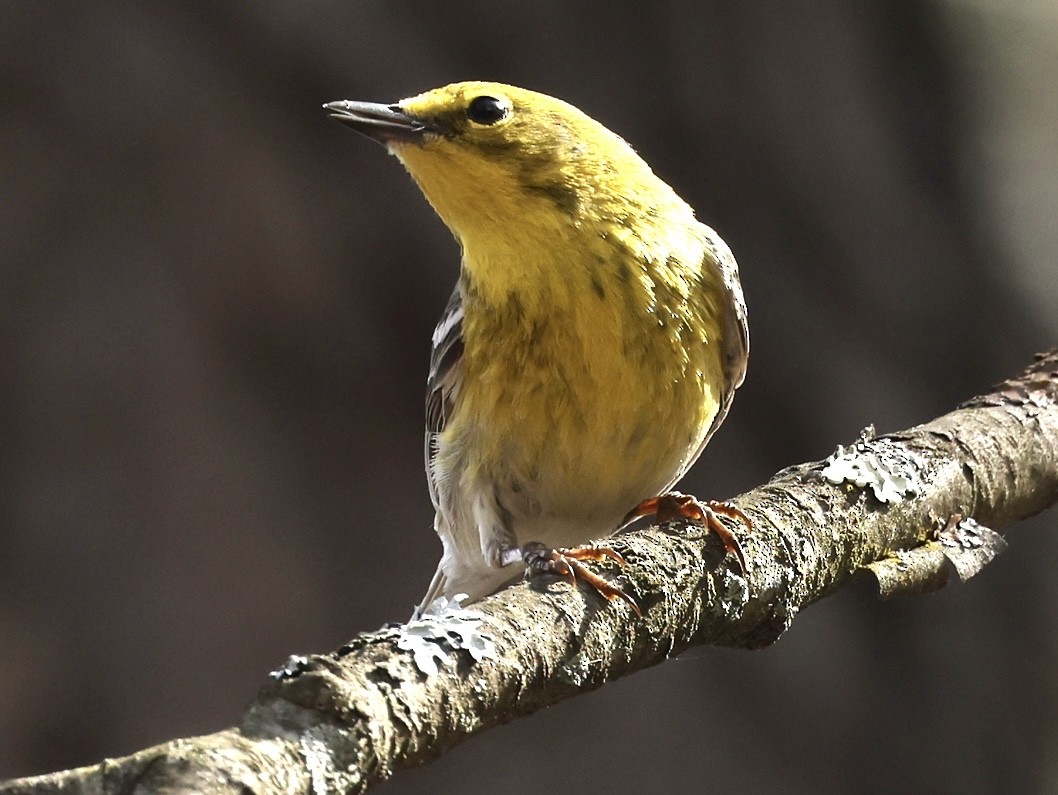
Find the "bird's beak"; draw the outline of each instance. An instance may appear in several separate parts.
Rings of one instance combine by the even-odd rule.
[[[398,105],[389,105],[378,103],[343,100],[323,104],[329,116],[362,134],[384,145],[394,142],[419,142],[430,129],[426,124],[402,111]]]

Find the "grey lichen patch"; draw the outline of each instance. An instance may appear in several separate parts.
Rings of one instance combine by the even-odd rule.
[[[292,679],[313,669],[320,659],[339,660],[377,642],[393,642],[401,651],[410,651],[416,668],[428,676],[437,675],[441,667],[452,664],[454,658],[451,652],[464,650],[477,662],[497,656],[496,643],[480,628],[486,616],[478,611],[463,608],[462,603],[468,597],[464,594],[458,594],[452,599],[440,598],[430,605],[423,613],[404,624],[390,623],[375,631],[362,633],[326,658],[307,658],[297,655],[291,656],[283,666],[271,673],[272,678],[278,680]],[[389,680],[390,686],[402,681],[401,673],[394,668],[396,660],[392,659],[384,666],[376,666],[372,673],[378,681]]]
[[[283,665],[269,673],[270,678],[279,681],[296,677],[308,670],[309,662],[309,658],[303,655],[291,655]]]
[[[467,598],[465,594],[460,594],[449,600],[441,598],[432,603],[420,617],[390,630],[394,634],[398,648],[412,653],[415,666],[427,676],[436,676],[442,666],[451,665],[453,657],[449,652],[461,649],[467,651],[476,662],[496,657],[496,646],[491,637],[480,630],[485,617],[483,613],[462,607],[462,602]]]
[[[945,527],[937,532],[937,540],[944,555],[955,569],[961,582],[965,582],[979,572],[1008,546],[1004,538],[999,534],[970,517],[965,518],[957,515],[951,517]]]
[[[876,500],[884,504],[891,504],[920,493],[923,487],[922,474],[925,468],[925,460],[913,451],[888,439],[871,439],[868,435],[873,429],[863,433],[857,442],[847,447],[839,445],[836,450],[824,463],[821,474],[824,479],[835,485],[847,484],[860,489],[869,489]]]

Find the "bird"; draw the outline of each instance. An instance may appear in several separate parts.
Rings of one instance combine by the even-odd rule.
[[[459,278],[433,335],[426,395],[425,467],[443,554],[417,615],[435,603],[474,602],[528,572],[548,572],[583,581],[610,601],[622,600],[642,616],[637,600],[593,571],[593,562],[624,561],[618,553],[597,542],[641,516],[699,521],[715,532],[746,573],[741,545],[719,516],[750,528],[749,519],[730,502],[701,501],[673,490],[724,420],[746,372],[749,347],[747,312],[735,259],[728,246],[620,136],[567,102],[539,92],[495,82],[466,80],[391,103],[340,100],[323,105],[330,117],[385,146],[402,164],[461,246]]]

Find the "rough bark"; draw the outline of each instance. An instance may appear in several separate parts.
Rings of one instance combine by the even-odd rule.
[[[874,572],[884,593],[927,590],[943,584],[951,571],[966,580],[1005,545],[993,530],[1037,513],[1058,500],[1058,350],[1041,356],[1021,375],[927,424],[877,438],[868,433],[855,445],[841,450],[829,468],[819,461],[790,468],[733,501],[752,519],[752,532],[740,531],[749,571],[745,577],[715,538],[696,526],[669,525],[624,533],[610,545],[627,559],[626,568],[607,571],[635,596],[646,617],[552,577],[514,586],[472,607],[482,615],[476,633],[494,644],[493,654],[478,660],[465,649],[448,648],[449,661],[433,673],[398,643],[405,637],[399,627],[360,635],[336,652],[297,660],[262,688],[237,726],[209,736],[171,741],[116,761],[0,784],[0,795],[63,792],[216,792],[361,791],[399,769],[424,763],[477,733],[664,660],[698,643],[758,648],[776,641],[803,607],[827,595],[867,568]],[[835,472],[867,472],[864,480],[835,478]]]

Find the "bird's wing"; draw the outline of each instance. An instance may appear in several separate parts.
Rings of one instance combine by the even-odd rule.
[[[727,310],[724,327],[723,356],[723,369],[725,380],[725,412],[731,401],[735,390],[743,383],[746,372],[749,350],[749,333],[747,311],[736,262],[733,255],[726,245],[722,245],[717,252],[716,265],[720,274],[722,287],[725,297],[724,304]],[[719,420],[713,426],[719,425]]]
[[[749,333],[747,311],[735,259],[731,251],[719,237],[713,233],[705,257],[705,267],[711,270],[722,291],[721,305],[724,309],[722,349],[722,365],[723,383],[721,387],[719,408],[699,447],[669,488],[685,473],[701,454],[711,437],[723,422],[726,417],[736,390],[743,382],[746,372],[749,349]]]
[[[437,476],[432,462],[436,453],[436,439],[444,429],[452,411],[462,378],[463,340],[462,336],[463,310],[461,289],[458,283],[432,335],[432,346],[426,394],[426,415],[425,454],[431,498],[436,510],[439,505]]]

